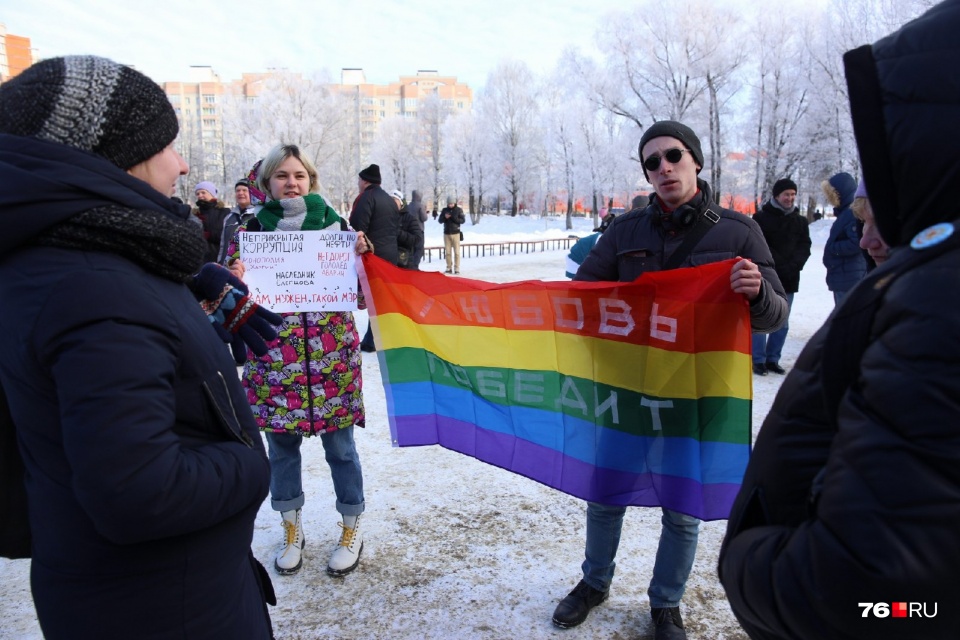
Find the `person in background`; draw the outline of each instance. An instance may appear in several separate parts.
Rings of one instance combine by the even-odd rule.
[[[420,246],[417,252],[413,257],[413,262],[419,266],[424,254],[424,244],[423,240],[425,228],[425,223],[430,217],[422,201],[422,194],[417,190],[412,190],[412,201],[408,204],[408,208],[414,220],[418,221],[419,229],[419,234],[421,239]]]
[[[217,262],[228,267],[227,253],[231,242],[238,227],[254,217],[257,209],[252,203],[249,179],[242,178],[235,183],[235,192],[236,206],[232,208],[224,220],[223,230],[221,236],[219,253]]]
[[[615,214],[607,214],[603,219],[600,225],[594,229],[594,233],[586,236],[578,240],[571,248],[566,258],[566,277],[571,279],[575,277],[576,273],[583,261],[593,248],[602,233],[608,228],[615,218]]]
[[[443,226],[446,266],[445,274],[460,274],[460,256],[461,225],[466,221],[463,210],[456,203],[456,197],[448,196],[447,205],[440,213],[438,220]]]
[[[331,474],[338,512],[342,518],[340,539],[327,564],[327,574],[342,576],[357,568],[364,545],[360,523],[365,507],[362,470],[354,438],[354,427],[365,426],[359,339],[352,312],[293,312],[280,314],[283,320],[277,340],[267,343],[268,352],[260,358],[250,357],[244,366],[242,380],[253,417],[265,434],[269,451],[271,508],[280,513],[284,543],[273,564],[277,572],[286,576],[301,569],[305,542],[301,513],[305,500],[302,484],[301,446],[305,437],[319,436]],[[262,160],[256,180],[267,201],[253,219],[238,226],[231,248],[231,257],[238,257],[238,235],[246,231],[283,232],[330,229],[346,231],[346,223],[318,193],[318,173],[308,158],[296,145],[275,145]]]
[[[960,628],[960,556],[955,547],[960,510],[960,374],[960,223],[956,201],[960,146],[952,144],[960,111],[960,90],[955,71],[960,62],[960,0],[950,0],[937,5],[885,38],[848,52],[843,56],[853,129],[870,198],[861,245],[878,258],[878,266],[856,285],[811,339],[786,377],[760,430],[740,490],[730,514],[717,567],[733,613],[751,639],[759,640],[844,638],[954,640]]]
[[[861,179],[851,209],[858,220],[862,225],[862,236],[860,242],[861,249],[866,252],[871,260],[878,266],[882,264],[890,257],[890,247],[885,241],[879,231],[866,189],[865,181]]]
[[[215,264],[203,265],[208,246],[186,207],[170,198],[188,167],[173,147],[179,120],[161,87],[135,69],[94,55],[46,58],[0,86],[0,215],[5,231],[0,238],[0,382],[9,402],[9,410],[26,467],[25,485],[32,536],[31,590],[41,631],[48,640],[83,638],[272,638],[267,602],[275,603],[270,579],[251,552],[255,518],[267,492],[271,470],[231,359],[196,295],[211,280],[213,293],[246,308],[249,298],[235,298],[228,271]],[[202,302],[212,313],[214,304],[208,295]]]
[[[822,183],[823,191],[827,199],[834,208],[835,219],[824,247],[823,262],[827,270],[826,281],[829,289],[833,292],[835,304],[839,304],[849,289],[862,279],[867,269],[866,261],[859,247],[861,233],[859,223],[850,209],[857,187],[857,181],[849,174],[841,171]]]
[[[424,243],[422,222],[410,212],[407,206],[403,201],[403,193],[398,190],[392,190],[391,195],[398,206],[400,219],[398,233],[398,266],[412,270],[419,270],[419,261],[423,254]]]
[[[774,259],[776,271],[787,295],[788,311],[788,321],[779,329],[769,334],[754,333],[752,340],[753,373],[757,375],[766,375],[768,371],[782,376],[786,372],[780,362],[789,327],[789,314],[795,294],[799,289],[800,273],[811,253],[811,241],[808,222],[795,205],[797,185],[787,177],[774,182],[772,196],[753,217],[761,229]]]
[[[649,196],[641,194],[638,194],[632,199],[631,204],[631,210],[641,209],[645,207],[649,204]]]
[[[777,330],[787,319],[786,297],[776,273],[770,252],[757,224],[747,216],[715,205],[709,184],[698,177],[704,160],[700,141],[692,129],[676,121],[659,121],[645,129],[638,148],[644,174],[656,193],[648,207],[615,218],[578,270],[574,280],[630,282],[648,271],[661,271],[670,262],[677,261],[676,268],[735,258],[729,278],[732,291],[743,295],[749,306],[752,329],[763,331]],[[696,554],[700,519],[664,507],[659,545],[648,592],[656,640],[684,640],[686,636],[679,607]],[[588,502],[585,550],[580,583],[557,605],[552,618],[555,625],[565,629],[583,623],[592,608],[606,600],[614,575],[616,557],[626,506]],[[697,242],[687,251],[683,246],[692,233]]]
[[[218,200],[218,191],[215,185],[207,180],[197,183],[195,190],[196,204],[192,214],[201,224],[203,231],[203,237],[207,241],[208,247],[205,257],[207,262],[218,262],[224,222],[230,211],[222,201]]]
[[[358,186],[359,194],[355,202],[349,218],[351,227],[358,232],[363,232],[370,242],[376,249],[376,255],[396,265],[399,257],[398,235],[399,221],[397,206],[392,197],[381,188],[381,174],[378,164],[371,164],[358,173]],[[369,323],[360,347],[363,352],[376,352],[376,347],[371,327]]]

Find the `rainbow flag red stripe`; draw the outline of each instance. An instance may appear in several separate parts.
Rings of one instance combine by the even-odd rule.
[[[374,256],[364,256],[358,266],[377,345],[392,437],[396,447],[437,444],[522,475],[585,500],[617,505],[662,506],[708,520],[726,518],[740,485],[750,450],[752,385],[748,302],[728,286],[732,260],[694,268],[647,274],[632,283],[599,283],[526,281],[498,284],[400,269]]]

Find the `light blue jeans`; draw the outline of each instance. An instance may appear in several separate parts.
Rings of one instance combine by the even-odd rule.
[[[674,511],[663,509],[661,534],[648,594],[652,608],[670,608],[679,606],[695,557],[699,532],[699,519]],[[588,502],[585,560],[582,566],[585,582],[594,589],[606,591],[610,588],[615,569],[615,558],[620,539],[625,507]]]
[[[342,516],[358,516],[364,512],[363,478],[359,458],[354,439],[354,426],[319,435],[323,445],[326,460],[330,468],[336,499],[336,509]],[[268,444],[271,477],[270,488],[272,509],[281,512],[299,509],[304,505],[305,497],[302,488],[302,470],[300,449],[303,439],[301,435],[267,432],[266,437]]]
[[[752,337],[752,359],[754,364],[779,363],[787,336],[789,327],[789,316],[794,297],[794,293],[787,293],[786,297],[788,305],[788,309],[787,320],[781,328],[776,331],[769,334],[758,333],[754,333]]]

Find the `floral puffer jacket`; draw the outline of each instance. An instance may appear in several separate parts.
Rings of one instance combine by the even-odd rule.
[[[352,426],[365,427],[365,414],[362,397],[362,378],[360,341],[352,312],[303,312],[280,314],[283,320],[276,340],[267,343],[268,353],[259,359],[249,351],[242,380],[255,419],[261,430],[310,436]],[[238,234],[246,231],[248,224],[239,226],[230,250],[235,257],[239,255],[236,249]]]

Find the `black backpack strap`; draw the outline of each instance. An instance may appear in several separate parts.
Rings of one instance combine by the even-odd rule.
[[[682,243],[670,256],[665,262],[662,268],[664,271],[678,268],[683,262],[697,244],[705,235],[720,219],[720,214],[708,207],[699,215],[695,224],[687,233]]]
[[[903,247],[891,260],[891,268],[877,268],[870,272],[843,300],[835,312],[824,342],[821,369],[822,386],[828,415],[835,416],[841,400],[848,389],[855,385],[860,373],[860,363],[871,337],[871,331],[876,314],[889,287],[899,276],[948,251],[960,248],[960,221],[949,223],[953,228],[952,234],[941,242],[922,248]]]

